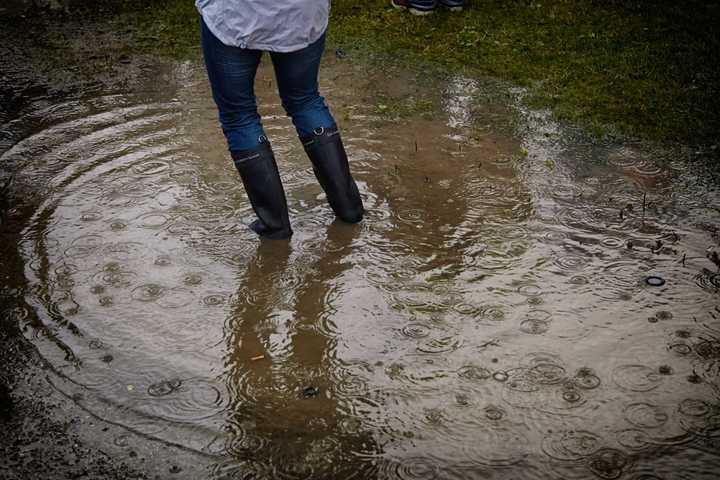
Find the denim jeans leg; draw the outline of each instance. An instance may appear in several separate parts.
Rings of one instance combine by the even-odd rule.
[[[279,92],[284,109],[291,118],[299,137],[304,137],[312,134],[315,129],[322,128],[328,129],[335,126],[335,122],[323,98],[319,93],[318,80],[319,67],[325,44],[325,34],[317,41],[301,50],[287,53],[271,52],[271,56],[276,75]]]
[[[201,44],[212,93],[219,112],[219,119],[230,151],[248,150],[258,147],[264,134],[254,92],[254,82],[256,73],[262,54],[259,50],[244,49],[225,45],[213,35],[205,23],[201,18]]]

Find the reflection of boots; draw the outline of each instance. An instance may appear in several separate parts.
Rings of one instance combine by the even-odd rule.
[[[326,195],[329,203],[336,215],[342,220],[349,223],[355,223],[362,220],[364,210],[357,186],[350,173],[347,156],[337,128],[321,129],[312,135],[300,138],[312,163],[314,172]]]
[[[292,235],[289,219],[285,193],[280,178],[276,162],[269,143],[265,141],[256,148],[231,152],[234,163],[239,172],[252,207],[258,218],[249,227],[262,237],[270,239],[286,239]]]

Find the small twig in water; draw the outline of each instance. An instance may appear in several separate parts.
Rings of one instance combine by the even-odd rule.
[[[645,218],[646,204],[646,191],[643,195],[642,215],[642,220],[644,223]]]
[[[496,339],[489,339],[491,340],[485,342],[480,345],[479,346],[480,349],[485,348],[491,346],[499,346],[499,341]]]
[[[656,253],[660,251],[663,245],[663,243],[661,240],[657,239],[654,248],[652,249],[653,253]]]
[[[717,266],[719,271],[720,271],[720,257],[717,252],[718,251],[711,250],[713,251],[708,251],[706,255],[709,260]]]

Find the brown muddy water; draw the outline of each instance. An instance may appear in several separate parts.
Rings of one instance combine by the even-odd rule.
[[[147,82],[119,92],[96,89],[66,97],[30,96],[18,114],[5,119],[0,160],[13,189],[35,202],[18,245],[24,264],[28,308],[11,311],[52,368],[51,384],[93,415],[155,440],[203,454],[209,460],[208,478],[309,479],[625,478],[638,480],[715,478],[720,469],[720,333],[717,268],[706,254],[719,243],[720,195],[717,184],[683,152],[593,140],[554,123],[549,115],[515,104],[516,130],[496,127],[509,124],[511,112],[483,102],[488,85],[462,76],[433,81],[391,69],[381,71],[330,58],[322,71],[324,91],[342,127],[351,164],[367,208],[366,220],[355,227],[336,223],[274,91],[271,69],[265,63],[257,80],[260,107],[280,165],[295,233],[290,242],[260,242],[246,227],[253,215],[225,148],[201,64],[189,62],[157,67]],[[125,446],[130,436],[118,435],[116,445]]]

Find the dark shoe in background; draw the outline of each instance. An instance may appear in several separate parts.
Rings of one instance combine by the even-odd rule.
[[[339,132],[337,128],[319,129],[312,135],[300,139],[312,164],[315,175],[326,194],[329,203],[338,218],[348,223],[356,223],[362,220],[364,212],[361,198],[356,184],[351,175],[347,157]]]
[[[265,141],[254,149],[235,151],[231,152],[234,163],[240,175],[252,207],[258,219],[250,224],[250,228],[262,237],[269,239],[288,239],[292,234],[289,219],[286,198],[279,174],[276,161],[269,142]]]
[[[464,4],[464,0],[439,0],[439,4],[443,6],[445,8],[451,11],[462,11]]]
[[[437,5],[437,0],[391,0],[392,6],[399,9],[406,9],[415,15],[427,15],[433,13]]]

